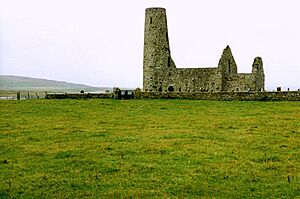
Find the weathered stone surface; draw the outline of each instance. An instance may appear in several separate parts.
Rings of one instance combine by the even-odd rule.
[[[141,97],[141,92],[142,92],[140,88],[136,88],[134,92],[134,98],[136,99],[140,99]]]
[[[114,96],[110,93],[108,94],[106,93],[46,93],[45,98],[48,99],[88,99],[93,98],[106,99],[110,99]]]
[[[220,100],[224,101],[228,100],[249,101],[300,101],[300,91],[294,91],[272,92],[260,92],[256,91],[244,92],[142,92],[141,89],[136,89],[134,92],[134,99],[183,99],[206,100]],[[95,93],[46,93],[46,99],[67,99],[65,98],[76,99],[96,98],[105,99],[124,99],[117,94],[124,92],[121,90],[119,88],[115,95],[111,93],[110,94],[100,93],[97,94]]]
[[[218,67],[210,68],[177,68],[171,56],[169,44],[167,23],[166,10],[163,8],[146,8],[145,24],[144,45],[143,78],[143,91],[150,92],[211,92],[234,91],[260,91],[264,90],[264,79],[263,64],[261,58],[255,58],[253,65],[252,73],[244,74],[237,73],[237,66],[229,46],[225,48],[219,61]]]
[[[254,60],[252,67],[252,73],[254,77],[254,83],[256,92],[257,91],[263,91],[265,86],[265,78],[263,66],[263,62],[261,57],[256,57]]]
[[[233,100],[242,101],[300,101],[300,91],[270,92],[265,92],[252,91],[248,92],[192,92],[170,92],[166,93],[166,92],[161,93],[157,92],[141,92],[141,99],[183,99],[204,100],[227,101]]]
[[[236,63],[232,54],[232,52],[229,46],[227,44],[227,46],[223,51],[223,52],[219,61],[218,68],[221,70],[222,74],[227,75],[237,74],[237,67]]]

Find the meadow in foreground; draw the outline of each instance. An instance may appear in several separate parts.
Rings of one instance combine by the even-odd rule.
[[[255,197],[284,197],[291,198],[300,196],[300,102],[243,102],[233,101],[227,102],[180,100],[132,100],[128,101],[108,100],[41,100],[0,101],[0,198],[22,197],[47,198],[73,198],[92,197],[109,198],[132,197],[136,198],[189,197],[213,197],[232,198]]]

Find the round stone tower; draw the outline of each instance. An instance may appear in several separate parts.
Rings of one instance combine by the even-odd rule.
[[[163,72],[167,70],[167,69],[176,68],[176,67],[171,57],[170,52],[168,32],[167,23],[166,10],[163,8],[146,8],[145,20],[144,43],[144,49],[143,72],[143,91],[153,91],[157,90],[155,83]]]

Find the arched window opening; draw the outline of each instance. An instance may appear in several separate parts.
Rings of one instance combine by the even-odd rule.
[[[168,89],[169,92],[174,92],[174,87],[173,86],[169,86]]]

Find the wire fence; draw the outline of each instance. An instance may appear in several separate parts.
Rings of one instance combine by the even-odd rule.
[[[36,99],[45,98],[45,92],[40,92],[24,91],[20,91],[16,92],[12,91],[0,91],[0,100],[25,100]]]

